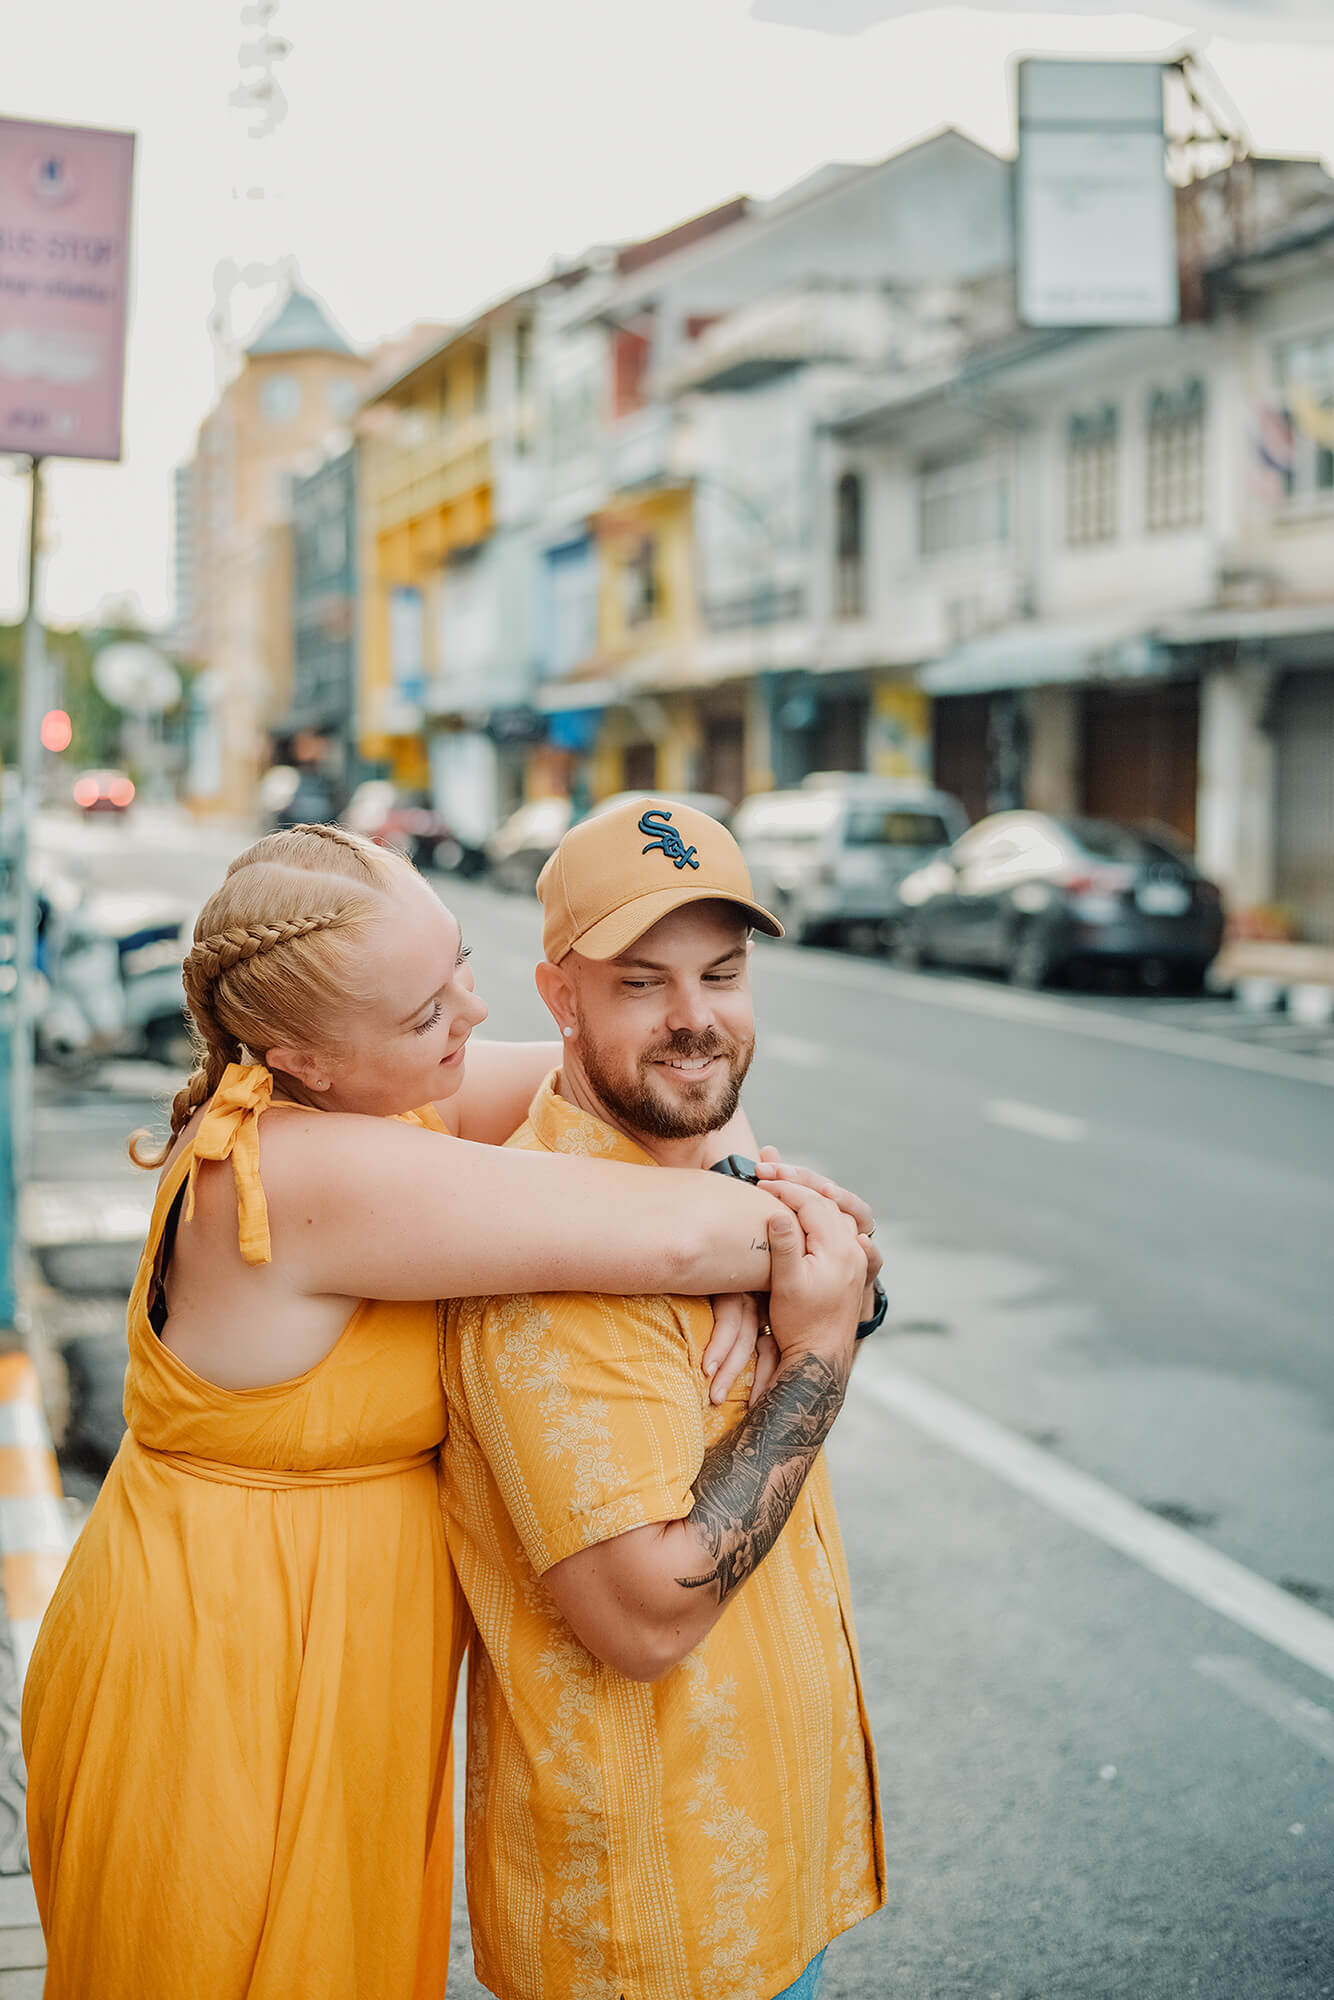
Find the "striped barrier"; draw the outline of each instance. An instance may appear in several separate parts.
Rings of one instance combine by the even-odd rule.
[[[0,1353],[0,1566],[19,1685],[25,1676],[40,1623],[68,1556],[70,1536],[58,1469],[41,1401],[36,1370],[26,1352]]]

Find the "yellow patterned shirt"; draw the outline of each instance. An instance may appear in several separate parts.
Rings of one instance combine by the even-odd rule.
[[[470,1656],[467,1822],[468,1891],[478,1977],[505,2000],[773,2000],[831,1939],[882,1905],[884,1876],[873,1747],[862,1700],[844,1557],[822,1454],[773,1549],[700,1646],[656,1684],[637,1683],[602,1664],[580,1644],[542,1587],[542,1573],[571,1553],[642,1525],[686,1517],[706,1447],[745,1416],[747,1384],[713,1408],[699,1362],[713,1327],[708,1301],[559,1294],[459,1301],[450,1306],[443,1354],[450,1415],[442,1485],[451,1551],[481,1637]],[[654,1164],[635,1144],[560,1098],[549,1078],[511,1145]]]

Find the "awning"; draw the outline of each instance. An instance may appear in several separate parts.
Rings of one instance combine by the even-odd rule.
[[[1334,602],[1320,602],[1301,605],[1272,606],[1245,610],[1205,610],[1163,620],[1156,634],[1167,645],[1179,646],[1230,641],[1257,642],[1312,638],[1327,634],[1334,636]]]
[[[535,692],[535,705],[544,713],[557,713],[569,710],[600,709],[612,705],[622,699],[622,688],[618,682],[590,679],[583,681],[561,681],[540,685]]]
[[[1052,684],[1149,678],[1168,673],[1171,661],[1141,617],[1133,622],[1067,625],[1035,621],[1011,626],[963,643],[919,671],[919,686],[934,696],[987,692]]]

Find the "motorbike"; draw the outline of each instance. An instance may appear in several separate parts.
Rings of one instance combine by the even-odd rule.
[[[74,879],[48,867],[37,873],[37,971],[40,983],[35,1022],[38,1059],[72,1070],[112,1057],[141,1056],[176,1068],[189,1067],[191,1048],[180,973],[189,933],[189,911],[170,899],[151,894],[107,892],[86,894]]]

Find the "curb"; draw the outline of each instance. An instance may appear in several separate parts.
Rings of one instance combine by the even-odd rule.
[[[18,1681],[22,1686],[39,1627],[69,1553],[70,1541],[60,1476],[42,1403],[36,1368],[26,1352],[0,1353],[0,1565]]]
[[[1232,989],[1236,1005],[1246,1014],[1284,1012],[1295,1021],[1315,1028],[1334,1022],[1334,987],[1323,982],[1301,981],[1285,982],[1266,974],[1247,974],[1235,978]]]

